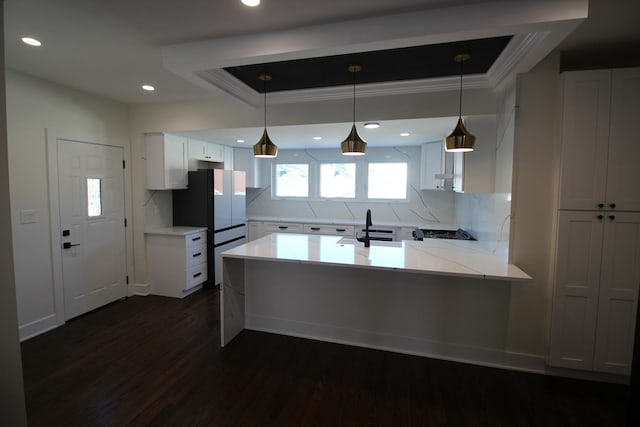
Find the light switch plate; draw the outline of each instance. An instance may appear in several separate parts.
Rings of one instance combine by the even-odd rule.
[[[36,210],[30,209],[26,210],[21,210],[20,213],[20,220],[21,224],[26,224],[35,223],[36,221]]]

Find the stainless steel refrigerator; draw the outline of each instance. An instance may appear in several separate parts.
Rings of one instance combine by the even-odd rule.
[[[219,285],[222,279],[221,270],[221,253],[226,250],[240,245],[246,242],[246,183],[245,172],[219,169],[201,169],[188,172],[188,188],[184,190],[173,190],[173,226],[196,226],[207,227],[207,246],[208,278],[207,285]]]

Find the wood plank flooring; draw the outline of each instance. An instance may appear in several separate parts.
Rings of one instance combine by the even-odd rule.
[[[24,378],[29,424],[37,426],[339,426],[625,426],[627,386],[574,380],[489,368],[256,332],[244,331],[225,349],[219,346],[219,295],[217,290],[206,290],[181,300],[153,296],[128,298],[80,317],[57,329],[22,343]]]

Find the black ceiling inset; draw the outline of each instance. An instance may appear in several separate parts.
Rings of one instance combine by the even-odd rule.
[[[341,55],[225,68],[226,71],[256,91],[263,93],[263,82],[258,79],[259,73],[268,72],[274,78],[268,83],[267,90],[271,92],[349,85],[353,84],[353,76],[347,69],[349,64],[354,63],[362,65],[362,71],[357,73],[356,80],[358,84],[444,77],[460,74],[460,64],[454,61],[454,56],[463,51],[471,53],[471,58],[464,63],[464,74],[482,74],[486,73],[511,39],[511,36],[499,37],[421,46]]]

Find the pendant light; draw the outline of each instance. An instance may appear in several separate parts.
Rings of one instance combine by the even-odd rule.
[[[254,156],[260,158],[273,158],[277,157],[278,148],[271,140],[268,135],[266,126],[267,120],[267,106],[266,97],[267,93],[266,88],[266,82],[272,79],[271,75],[267,73],[263,73],[259,75],[259,79],[263,81],[264,87],[264,131],[259,141],[253,146]]]
[[[470,58],[470,53],[459,53],[454,58],[455,61],[460,63],[460,82],[459,105],[459,118],[456,126],[450,135],[445,138],[445,151],[452,152],[466,152],[473,151],[475,137],[466,130],[462,121],[461,115],[462,103],[462,87],[463,67],[463,63]]]
[[[351,156],[358,155],[364,155],[366,150],[367,143],[358,135],[355,125],[355,79],[356,81],[355,74],[363,69],[360,65],[352,64],[348,68],[349,72],[353,73],[353,124],[349,134],[345,140],[341,142],[341,146],[342,154]]]

